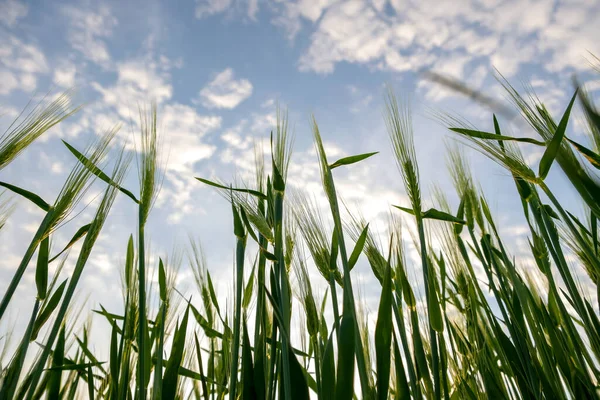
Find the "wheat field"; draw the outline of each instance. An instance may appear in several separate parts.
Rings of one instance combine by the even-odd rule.
[[[597,224],[600,216],[600,114],[589,95],[575,82],[572,97],[562,115],[552,115],[534,95],[520,95],[506,80],[500,80],[521,117],[536,133],[536,137],[505,135],[503,119],[489,113],[495,130],[487,133],[452,115],[439,114],[437,118],[461,140],[504,168],[513,177],[527,225],[530,254],[537,268],[527,269],[508,251],[485,196],[470,173],[468,160],[457,149],[448,149],[448,168],[460,203],[451,207],[444,192],[434,194],[435,208],[426,208],[414,145],[410,108],[389,89],[386,96],[385,123],[408,203],[393,205],[390,211],[388,237],[380,238],[360,215],[349,214],[336,191],[335,172],[368,162],[379,150],[331,161],[327,156],[317,121],[310,121],[328,213],[324,213],[306,193],[288,193],[287,170],[293,159],[287,113],[279,110],[265,164],[260,148],[256,155],[255,182],[243,186],[196,176],[196,185],[210,185],[232,208],[235,255],[233,290],[227,303],[219,302],[201,247],[193,243],[188,251],[195,281],[194,303],[176,287],[177,269],[164,259],[150,266],[145,228],[162,183],[157,107],[141,109],[137,152],[131,152],[115,144],[116,128],[101,136],[87,148],[80,150],[63,140],[70,154],[79,161],[51,203],[27,189],[27,182],[2,182],[0,227],[11,217],[11,197],[24,197],[45,212],[0,302],[0,321],[4,318],[27,269],[35,269],[35,293],[23,335],[8,342],[9,332],[2,332],[0,399],[79,398],[135,399],[415,399],[583,399],[599,397],[600,355],[600,306],[587,297],[582,285],[598,286],[600,267]],[[96,309],[94,315],[111,329],[106,341],[107,354],[94,354],[88,340],[90,332],[73,318],[74,297],[91,253],[117,196],[124,196],[139,213],[128,242],[122,244],[123,310]],[[27,109],[0,138],[0,170],[5,168],[45,132],[77,112],[68,92]],[[93,181],[105,185],[91,222],[80,227],[65,248],[51,255],[50,240],[80,202]],[[351,274],[359,259],[366,260],[381,287],[375,326],[366,322]],[[563,207],[545,180],[552,167],[561,169],[588,213],[584,220]],[[589,144],[577,142],[567,135],[572,109],[579,106],[586,117]],[[544,149],[537,171],[527,164],[520,150],[528,145]],[[406,261],[406,243],[411,241],[420,253],[418,269]],[[65,281],[57,279],[67,257],[74,259],[75,268]],[[123,187],[125,176],[138,172],[140,188]],[[320,295],[314,289],[316,273],[328,290]],[[585,283],[573,271],[581,267],[587,274]]]

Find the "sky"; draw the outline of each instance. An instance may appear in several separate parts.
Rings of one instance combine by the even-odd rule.
[[[138,108],[157,102],[164,175],[162,189],[148,222],[151,266],[155,267],[158,256],[182,261],[177,286],[193,294],[192,276],[185,254],[190,238],[201,243],[220,296],[231,294],[234,239],[230,205],[214,191],[193,177],[252,182],[255,142],[268,146],[269,133],[275,127],[277,106],[287,110],[295,141],[288,181],[291,190],[304,190],[324,203],[310,126],[311,115],[317,120],[330,159],[377,150],[379,154],[359,164],[335,171],[336,186],[350,208],[361,212],[377,232],[384,232],[391,204],[407,205],[383,120],[385,85],[411,104],[420,177],[427,205],[434,184],[457,206],[446,166],[447,145],[463,147],[514,255],[527,251],[527,232],[510,175],[484,157],[467,148],[438,121],[431,117],[432,111],[457,113],[482,130],[491,130],[491,111],[444,87],[423,79],[423,72],[433,70],[462,81],[500,101],[507,101],[494,76],[496,70],[519,88],[523,82],[531,86],[558,120],[573,93],[571,78],[575,73],[594,95],[600,87],[600,82],[590,70],[591,53],[600,55],[600,3],[593,0],[547,1],[460,0],[456,1],[355,0],[351,1],[306,0],[114,1],[40,1],[0,0],[0,127],[6,127],[30,101],[75,88],[74,104],[85,104],[80,112],[52,129],[1,172],[0,180],[20,185],[52,202],[76,161],[62,144],[62,138],[81,150],[102,133],[120,124],[117,142],[131,148],[139,134]],[[126,196],[119,196],[87,265],[78,293],[84,312],[101,304],[111,311],[121,310],[121,275],[127,240],[136,230],[136,209]],[[0,292],[3,292],[43,216],[32,204],[15,197],[15,212],[0,233]],[[102,185],[96,183],[79,206],[76,217],[54,234],[52,254],[62,247],[76,230],[91,219]],[[21,326],[33,305],[35,290],[33,262],[25,275],[9,311],[10,325]],[[375,312],[380,288],[363,259],[352,276],[370,311]],[[549,177],[550,188],[576,213],[584,211],[561,172],[553,167]],[[501,118],[502,127],[515,136],[535,136],[525,124]],[[581,113],[576,111],[568,133],[584,142]],[[139,189],[135,163],[123,185],[135,192]],[[534,167],[542,155],[539,149],[523,148],[527,161]],[[77,246],[67,261],[63,275],[69,277]]]

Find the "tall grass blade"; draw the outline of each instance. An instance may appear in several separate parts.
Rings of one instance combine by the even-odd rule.
[[[332,332],[327,341],[323,355],[323,359],[321,371],[321,390],[319,394],[319,398],[324,399],[335,399],[336,378],[336,374],[334,354],[334,332]]]
[[[340,166],[353,164],[368,158],[376,154],[378,154],[378,152],[372,152],[370,153],[366,153],[342,158],[331,164],[329,166],[330,170]]]
[[[50,209],[50,205],[39,196],[34,193],[21,188],[11,184],[4,182],[0,182],[0,186],[4,187],[13,192],[29,200],[40,208],[44,211],[48,212]]]
[[[575,147],[596,169],[600,169],[600,156],[596,153],[577,142],[567,137],[564,138]]]
[[[49,260],[48,263],[52,263],[54,261],[58,258],[68,250],[78,241],[84,236],[86,235],[89,229],[91,224],[87,224],[78,229],[71,239],[63,249]]]
[[[565,134],[571,110],[577,96],[577,92],[576,90],[559,124],[554,133],[554,135],[540,161],[539,170],[538,174],[541,179],[545,179],[556,156],[561,146],[563,138]]]
[[[0,399],[5,400],[9,400],[14,397],[26,356],[31,337],[32,330],[39,307],[39,300],[36,300],[31,317],[21,342],[15,353],[15,354],[9,366],[7,371],[3,371],[0,392]]]
[[[48,235],[41,242],[38,251],[37,266],[36,264],[35,278],[37,290],[37,296],[40,300],[44,300],[46,298],[48,286],[48,268],[49,250],[49,246],[50,240]]]
[[[52,358],[52,368],[50,371],[50,379],[48,383],[48,399],[56,400],[60,399],[61,379],[63,369],[65,345],[66,338],[65,337],[65,326],[63,325],[57,340],[56,347],[54,350]]]
[[[354,358],[355,346],[354,339],[355,330],[353,317],[349,315],[343,315],[340,327],[338,350],[337,372],[336,377],[335,400],[352,400],[354,391],[353,387],[355,365]]]
[[[4,168],[18,156],[23,151],[43,134],[51,128],[79,110],[79,107],[72,107],[71,102],[71,93],[68,91],[59,95],[52,101],[46,105],[41,103],[47,99],[45,98],[32,109],[24,118],[15,120],[0,137],[0,170]],[[24,109],[19,117],[23,116],[25,111]]]
[[[391,365],[391,347],[393,326],[392,319],[392,309],[391,305],[392,299],[392,288],[391,267],[388,266],[384,276],[375,331],[376,366],[377,376],[377,394],[379,399],[388,399],[389,382]]]
[[[96,166],[94,162],[80,152],[63,139],[62,141],[63,143],[72,154],[92,173],[100,179],[108,184],[113,186],[119,190],[134,201],[135,203],[139,204],[139,201],[132,192],[122,187],[115,182],[98,167]]]
[[[247,193],[257,197],[261,199],[265,199],[268,197],[265,195],[255,190],[239,188],[235,188],[229,187],[213,182],[209,180],[197,177],[196,178],[197,180],[210,186],[211,186],[229,191],[241,192],[242,193]]]
[[[252,357],[252,352],[248,335],[247,325],[244,320],[243,327],[243,337],[242,364],[242,399],[256,399],[257,397],[254,378],[254,369]]]
[[[32,331],[30,340],[32,341],[36,340],[37,337],[40,330],[48,320],[60,302],[62,296],[67,283],[68,279],[65,279],[54,292],[45,305],[35,320]]]
[[[166,366],[163,378],[162,395],[162,399],[169,400],[174,400],[176,397],[181,364],[183,359],[184,351],[186,344],[186,334],[188,322],[189,310],[188,306],[179,326],[176,329],[174,335],[173,343],[170,356]]]

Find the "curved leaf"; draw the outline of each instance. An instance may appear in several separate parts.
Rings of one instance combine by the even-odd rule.
[[[466,222],[450,214],[432,208],[422,213],[422,219],[433,219],[443,221],[447,221],[462,225],[466,224]]]
[[[340,166],[353,164],[368,158],[376,154],[378,154],[378,152],[372,152],[370,153],[365,153],[363,154],[346,157],[340,159],[330,165],[329,166],[330,170]]]
[[[539,172],[538,174],[541,179],[545,179],[555,158],[558,153],[563,138],[565,134],[571,110],[577,95],[577,90],[576,90],[558,126],[555,131],[554,135],[546,149],[539,164]]]
[[[471,137],[479,139],[493,140],[504,141],[513,141],[527,143],[536,145],[544,147],[545,143],[531,138],[520,138],[508,136],[500,135],[493,133],[467,129],[461,128],[448,128],[452,131]]]
[[[65,140],[61,140],[68,149],[87,169],[99,178],[108,184],[116,188],[124,194],[131,198],[138,205],[140,202],[133,193],[117,184],[116,182],[107,175],[90,160],[67,142]]]
[[[342,318],[338,340],[338,358],[335,397],[336,400],[352,400],[354,390],[353,390],[355,362],[355,335],[354,320],[351,315],[344,315]]]
[[[201,350],[200,346],[196,332],[194,332],[194,338],[195,346],[197,361],[199,368],[200,377],[204,399],[205,400],[209,400],[209,393],[207,387],[207,381],[203,369]]]
[[[184,350],[186,343],[186,335],[189,312],[189,306],[187,308],[180,325],[176,329],[174,335],[173,344],[171,350],[170,356],[166,364],[166,368],[163,378],[163,387],[162,398],[168,400],[174,400],[177,394],[178,378],[180,371],[180,367],[182,363]]]
[[[567,137],[564,138],[571,143],[596,169],[600,169],[600,155],[599,155],[591,150],[580,144],[572,140]]]
[[[242,382],[243,386],[242,391],[242,399],[247,400],[257,399],[256,389],[254,379],[254,369],[252,357],[252,352],[248,335],[247,324],[244,319],[243,326],[243,331],[242,364]]]
[[[65,339],[65,327],[63,324],[58,337],[57,343],[52,356],[52,367],[50,368],[51,372],[49,373],[50,377],[47,387],[48,387],[48,399],[59,399],[62,371],[65,366],[63,365],[64,361]]]
[[[321,372],[321,379],[320,398],[327,399],[333,399],[335,395],[335,365],[333,343],[334,331],[332,331],[327,342],[323,356]]]
[[[388,263],[384,277],[375,331],[376,368],[377,374],[377,391],[378,399],[384,400],[388,398],[389,382],[391,363],[390,352],[391,346],[393,325],[392,320],[392,288],[391,269]]]
[[[167,300],[167,291],[166,274],[164,264],[161,257],[159,259],[159,295],[162,302],[166,302]]]
[[[305,375],[304,369],[297,359],[291,346],[288,346],[288,354],[290,365],[290,372],[291,394],[290,398],[294,400],[309,400],[309,390],[307,381]]]
[[[72,238],[64,248],[57,254],[48,261],[50,263],[57,259],[59,257],[66,251],[71,247],[80,239],[87,234],[91,225],[91,223],[85,225],[78,229],[78,231],[74,234]]]
[[[195,179],[199,180],[201,182],[206,184],[220,189],[231,190],[233,191],[247,193],[253,195],[262,199],[267,199],[267,196],[262,193],[258,191],[249,189],[233,188],[228,187],[208,180],[202,178],[196,177]]]
[[[348,261],[349,269],[352,270],[357,262],[360,255],[364,247],[367,238],[368,230],[369,225],[367,224],[361,233],[357,241]]]
[[[37,291],[37,295],[40,300],[44,300],[46,298],[48,282],[48,266],[49,240],[49,236],[46,236],[41,242],[38,251],[37,266],[36,264],[35,278]]]
[[[56,290],[37,317],[33,326],[32,332],[30,340],[33,341],[37,338],[39,331],[47,321],[54,310],[55,310],[59,303],[67,283],[67,279],[65,279]]]
[[[415,215],[414,210],[412,208],[408,208],[395,205],[392,205],[392,206],[405,212],[411,215]]]
[[[43,210],[47,212],[50,210],[50,205],[39,196],[31,192],[13,185],[9,184],[5,182],[0,182],[0,186],[4,187],[17,194],[21,195],[35,204]]]

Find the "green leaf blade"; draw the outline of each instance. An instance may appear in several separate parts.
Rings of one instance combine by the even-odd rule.
[[[340,330],[338,338],[338,358],[335,397],[336,400],[352,400],[354,391],[353,389],[355,362],[355,335],[354,320],[351,315],[343,315],[340,326]]]
[[[124,194],[130,198],[137,204],[141,203],[140,202],[133,193],[118,184],[106,174],[90,160],[84,155],[64,140],[62,140],[63,143],[72,154],[92,173],[100,179],[106,183],[116,188]]]
[[[349,269],[352,270],[356,264],[361,253],[362,253],[368,234],[368,229],[369,225],[367,224],[361,233],[357,241],[348,261]]]
[[[346,157],[342,158],[338,160],[330,165],[329,166],[330,169],[333,169],[337,167],[345,165],[350,165],[359,162],[372,156],[378,154],[378,152],[369,152],[371,153],[367,153]]]
[[[210,186],[212,186],[220,189],[229,190],[250,194],[265,200],[267,199],[267,196],[260,192],[255,190],[238,188],[231,188],[211,181],[203,178],[196,177],[195,179]]]
[[[599,155],[591,150],[575,141],[565,137],[565,139],[571,143],[596,169],[600,169],[600,155]]]
[[[432,219],[441,221],[445,221],[452,222],[456,224],[459,224],[463,225],[467,223],[463,220],[458,218],[452,215],[438,210],[433,208],[423,212],[422,217],[424,219]]]
[[[378,399],[383,400],[388,398],[390,371],[391,367],[391,359],[390,354],[393,328],[392,317],[392,290],[391,267],[388,265],[384,276],[375,331],[376,366],[377,374],[377,391]]]
[[[522,138],[500,135],[499,134],[480,131],[461,128],[448,128],[452,131],[472,138],[488,140],[505,141],[513,141],[532,144],[544,147],[545,143],[531,138]]]
[[[48,280],[49,249],[49,236],[46,236],[41,242],[38,251],[37,266],[36,264],[35,278],[37,290],[37,296],[40,300],[44,300],[47,294]]]
[[[9,190],[31,201],[32,202],[44,211],[49,212],[51,207],[50,205],[39,196],[34,193],[21,188],[10,184],[5,182],[0,182],[0,186],[4,187]]]
[[[545,151],[540,162],[538,175],[542,180],[546,178],[551,166],[559,151],[565,134],[571,110],[577,95],[578,90],[576,90],[559,124],[556,129],[553,137]]]

